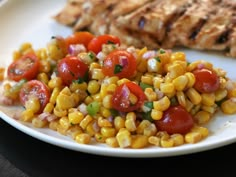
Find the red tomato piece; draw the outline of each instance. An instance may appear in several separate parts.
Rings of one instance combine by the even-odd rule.
[[[32,80],[27,82],[26,82],[21,89],[19,94],[20,98],[20,101],[23,106],[25,106],[26,101],[32,97],[37,97],[39,99],[40,103],[40,108],[38,112],[36,113],[41,113],[45,107],[48,102],[49,102],[50,96],[50,91],[48,87],[42,82],[38,80]]]
[[[173,106],[169,107],[166,111],[165,110],[163,116],[160,120],[156,120],[155,123],[157,127],[158,130],[165,131],[170,134],[178,133],[183,134],[184,134],[188,133],[193,126],[194,125],[194,121],[190,113],[187,112],[182,106],[178,105],[177,106]]]
[[[74,56],[68,56],[59,61],[58,65],[57,66],[58,73],[59,77],[61,77],[63,81],[66,85],[68,85],[72,83],[72,81],[76,81],[81,82],[86,81],[88,78],[88,65],[83,62],[78,58]]]
[[[68,49],[69,45],[74,44],[83,44],[87,49],[88,44],[94,37],[95,36],[91,33],[86,31],[78,31],[80,32],[76,32],[71,35],[70,35],[66,38],[65,39],[67,47]]]
[[[102,69],[103,73],[108,76],[117,76],[120,78],[128,78],[133,76],[136,70],[136,60],[132,54],[124,50],[116,50],[112,52],[105,58]]]
[[[106,35],[101,35],[93,38],[89,43],[88,45],[88,49],[89,51],[93,51],[96,54],[102,50],[102,45],[105,44],[110,44],[108,43],[116,44],[120,45],[120,40],[117,36],[105,34]]]
[[[38,73],[40,64],[39,61],[39,60],[35,54],[31,53],[24,55],[19,59],[11,63],[8,68],[7,73],[9,79],[16,81],[18,81],[22,79],[30,80],[35,78]]]
[[[198,91],[202,93],[210,93],[215,91],[219,88],[220,84],[219,78],[215,72],[211,70],[203,68],[204,69],[197,69],[193,71],[193,73],[195,77],[196,81],[195,80],[194,88]]]
[[[122,84],[116,88],[112,98],[112,104],[113,108],[119,111],[124,112],[129,112],[134,111],[140,108],[146,99],[146,96],[140,86],[132,82],[127,82],[123,84]],[[131,93],[135,95],[137,98],[137,102],[133,104],[131,102],[129,97]]]

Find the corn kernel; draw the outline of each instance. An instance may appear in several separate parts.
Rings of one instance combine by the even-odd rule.
[[[116,136],[117,142],[118,140],[119,147],[124,148],[128,147],[130,146],[132,141],[131,134],[127,129],[120,129]]]
[[[132,139],[131,148],[138,149],[143,148],[147,146],[148,146],[148,137],[144,135],[136,135],[132,136]]]
[[[77,143],[84,144],[89,144],[91,140],[91,136],[89,134],[85,133],[81,133],[77,135],[76,134],[75,140]]]
[[[157,101],[155,101],[153,102],[153,106],[155,110],[164,111],[169,108],[170,104],[170,101],[168,97],[166,96],[164,96],[164,97]]]
[[[76,112],[72,112],[68,114],[68,118],[70,123],[73,124],[78,124],[84,119],[84,115],[80,112],[78,111],[74,111]]]
[[[151,114],[152,119],[155,120],[160,120],[161,119],[163,115],[163,111],[158,110],[154,109],[152,109]]]

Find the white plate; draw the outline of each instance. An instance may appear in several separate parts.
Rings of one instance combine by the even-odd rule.
[[[127,157],[156,157],[173,156],[194,153],[219,147],[236,142],[236,115],[227,116],[220,113],[218,113],[210,123],[208,127],[210,131],[209,137],[202,141],[196,144],[189,144],[171,148],[165,148],[155,147],[143,149],[131,149],[111,148],[103,144],[82,145],[74,142],[71,138],[61,135],[58,133],[49,129],[38,129],[33,127],[29,124],[17,121],[11,118],[14,113],[21,108],[17,107],[12,108],[0,106],[0,117],[15,128],[33,137],[45,142],[68,149],[88,153],[108,156]],[[18,48],[21,43],[26,42],[31,42],[35,48],[44,47],[49,40],[51,36],[58,35],[67,36],[73,31],[69,28],[56,23],[51,17],[57,13],[65,4],[66,0],[42,0],[38,1],[26,0],[10,0],[0,4],[0,24],[0,66],[7,66],[11,61],[12,51]],[[213,62],[216,67],[220,67],[228,71],[228,76],[234,80],[236,80],[236,75],[234,75],[234,71],[236,64],[236,59],[227,58],[220,54],[208,53],[193,51],[194,50],[180,49],[187,53],[188,60],[204,59]]]

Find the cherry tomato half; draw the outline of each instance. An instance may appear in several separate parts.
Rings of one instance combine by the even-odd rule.
[[[203,68],[204,69],[198,69],[193,71],[193,73],[195,77],[196,81],[195,80],[194,88],[198,91],[202,93],[210,93],[215,91],[219,88],[220,84],[219,78],[215,72],[211,70]]]
[[[30,80],[35,78],[38,73],[40,64],[39,65],[39,60],[35,54],[31,53],[24,55],[19,59],[11,63],[8,68],[7,73],[9,79],[16,81],[18,81],[22,79]]]
[[[136,70],[136,60],[132,54],[124,50],[116,50],[112,52],[105,58],[102,69],[103,73],[108,76],[117,76],[120,78],[128,78],[134,75],[134,74]]]
[[[99,52],[102,50],[102,45],[105,44],[110,44],[108,43],[116,44],[120,45],[120,40],[117,36],[105,34],[106,35],[101,35],[93,38],[89,43],[88,46],[88,50],[91,51],[92,51],[97,54]]]
[[[167,109],[164,113],[162,119],[154,121],[157,127],[158,130],[165,131],[170,134],[178,133],[183,134],[184,134],[190,131],[194,124],[194,121],[190,113],[187,112],[182,106],[178,105],[176,106],[172,106]]]
[[[32,80],[27,82],[26,82],[21,89],[19,94],[20,98],[20,101],[23,106],[25,106],[26,101],[32,97],[37,97],[39,100],[40,104],[40,108],[38,112],[36,113],[41,113],[45,107],[48,102],[49,102],[50,96],[50,91],[48,87],[42,82],[37,80]]]
[[[58,65],[57,66],[58,73],[59,77],[61,77],[63,81],[66,85],[68,85],[72,83],[72,81],[76,81],[81,82],[86,81],[88,77],[88,65],[83,62],[78,58],[74,56],[68,56],[59,61]]]
[[[127,82],[123,84],[122,84],[116,88],[112,98],[112,107],[117,110],[123,112],[129,112],[134,111],[140,108],[146,99],[146,96],[141,88],[136,84],[132,82]],[[130,100],[130,95],[131,93],[135,95],[137,97],[137,101],[136,103],[132,103]]]
[[[78,31],[80,32],[76,32],[71,35],[70,35],[67,37],[65,39],[67,47],[69,47],[69,45],[74,44],[83,44],[87,49],[88,44],[94,37],[94,35],[89,32],[85,31]]]

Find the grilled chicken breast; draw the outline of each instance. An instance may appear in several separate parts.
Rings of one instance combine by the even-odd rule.
[[[71,25],[75,31],[87,29],[96,35],[99,35],[107,33],[116,35],[120,37],[122,42],[128,45],[133,45],[136,47],[146,46],[150,48],[172,48],[176,46],[182,46],[202,50],[210,50],[225,51],[228,56],[236,57],[236,1],[230,0],[144,0],[121,0],[123,1],[116,0],[112,1],[108,0],[68,0],[66,5],[59,13],[55,15],[55,20],[65,25]]]

